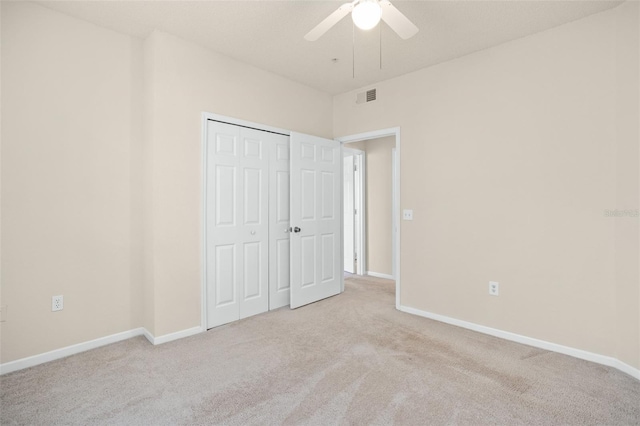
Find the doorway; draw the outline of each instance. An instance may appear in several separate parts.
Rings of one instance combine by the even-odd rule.
[[[343,145],[343,151],[355,148],[365,152],[363,157],[367,157],[367,142],[380,154],[380,148],[386,143],[385,155],[378,155],[379,159],[384,163],[385,173],[377,173],[371,167],[370,160],[365,161],[362,168],[364,177],[362,183],[368,183],[367,193],[371,199],[367,199],[368,210],[363,212],[360,228],[364,242],[360,262],[355,263],[366,267],[363,272],[357,271],[358,275],[366,274],[383,278],[394,279],[396,284],[396,308],[400,307],[400,293],[401,289],[400,272],[400,215],[399,211],[400,177],[400,128],[390,128],[337,138]],[[375,234],[375,229],[385,229],[381,232]],[[375,218],[370,216],[374,210]],[[381,209],[384,210],[384,214],[379,214]],[[362,194],[363,199],[368,195]]]

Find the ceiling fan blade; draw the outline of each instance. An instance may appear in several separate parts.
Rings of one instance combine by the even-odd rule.
[[[306,34],[304,38],[309,41],[315,41],[347,15],[348,13],[352,11],[353,7],[353,3],[345,3],[321,22],[314,28],[310,32]]]
[[[380,0],[379,3],[382,10],[382,19],[386,23],[403,39],[408,39],[415,35],[420,30],[413,23],[387,0]]]

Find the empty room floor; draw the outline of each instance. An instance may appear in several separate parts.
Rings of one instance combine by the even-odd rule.
[[[640,424],[640,381],[614,369],[551,352],[496,338],[396,311],[393,281],[352,276],[345,280],[345,293],[293,311],[284,308],[229,324],[192,337],[157,346],[150,345],[142,336],[0,377],[0,424],[23,424],[303,424],[322,425],[345,424],[510,424]]]

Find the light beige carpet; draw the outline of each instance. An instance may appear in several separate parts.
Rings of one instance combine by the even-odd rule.
[[[117,424],[140,425],[173,424],[225,424],[232,425],[301,424],[322,425],[345,424],[409,425],[470,424],[564,424],[587,425],[640,424],[640,382],[614,369],[495,338],[396,311],[393,283],[385,280],[349,278],[344,294],[292,311],[286,308],[226,325],[193,337],[154,347],[140,337],[0,377],[0,424]]]

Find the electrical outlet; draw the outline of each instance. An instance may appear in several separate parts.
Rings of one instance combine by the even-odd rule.
[[[413,220],[413,210],[409,209],[404,209],[403,212],[403,220]]]
[[[489,294],[495,296],[499,296],[499,284],[498,282],[490,281],[489,284]]]
[[[61,295],[57,296],[53,296],[52,299],[52,311],[58,311],[63,310],[63,297],[64,296]]]

